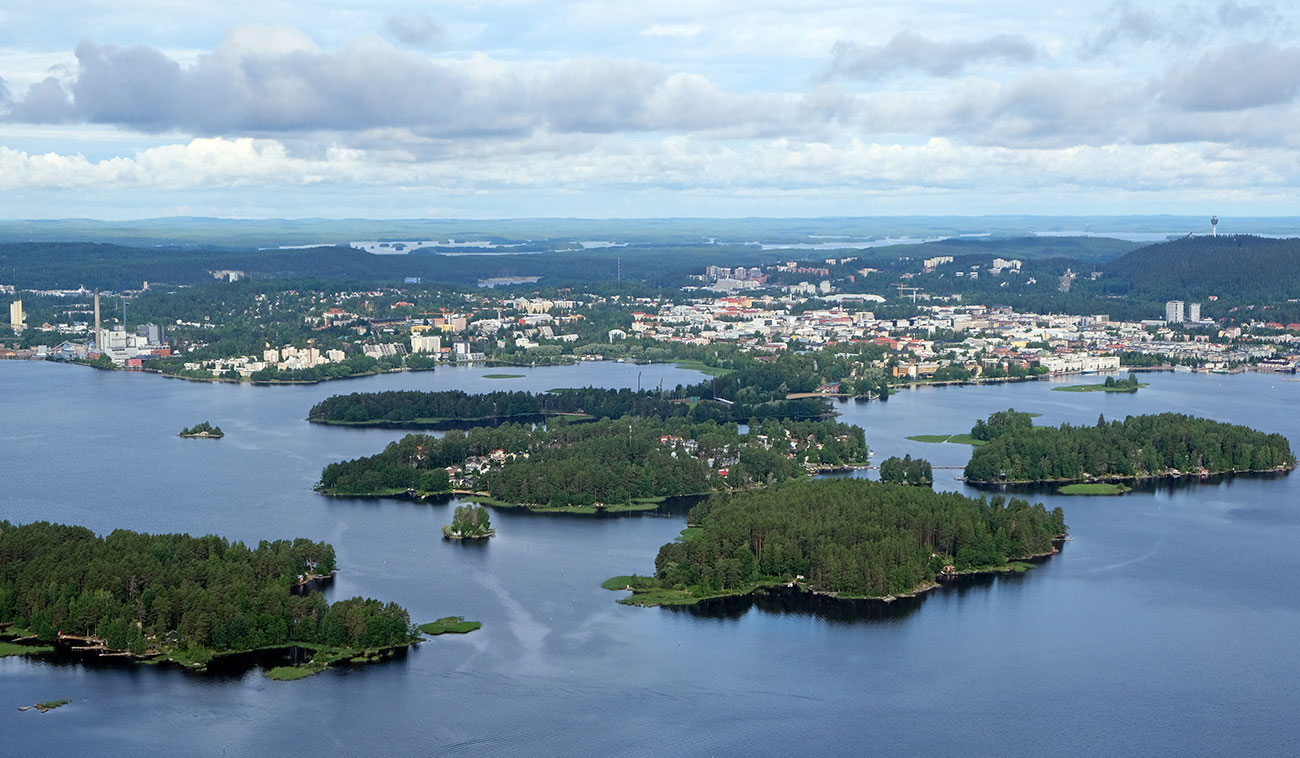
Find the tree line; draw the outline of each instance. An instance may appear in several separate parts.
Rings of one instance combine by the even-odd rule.
[[[86,528],[40,522],[17,526],[5,521],[0,522],[0,620],[31,631],[40,641],[54,641],[60,633],[99,637],[111,649],[140,654],[178,650],[230,652],[300,642],[337,646],[372,648],[406,644],[414,638],[407,611],[397,605],[359,597],[328,604],[318,591],[303,595],[291,591],[303,576],[331,574],[335,567],[335,552],[329,544],[302,539],[262,542],[254,549],[216,536],[155,535],[119,530],[101,538]]]
[[[696,385],[681,385],[666,391],[595,388],[565,389],[548,392],[504,391],[470,394],[458,390],[426,392],[416,391],[391,391],[331,396],[309,410],[308,419],[315,422],[368,425],[420,426],[451,422],[493,421],[521,417],[566,414],[584,415],[596,418],[616,418],[628,415],[664,418],[687,417],[697,421],[736,422],[768,418],[818,418],[830,412],[827,402],[819,397],[786,400],[784,388],[741,392],[734,384],[725,385],[735,399],[728,398],[725,391],[717,394],[718,403],[710,381]]]
[[[933,483],[933,477],[932,464],[927,460],[920,458],[913,458],[908,454],[901,458],[893,456],[883,461],[880,467],[880,481],[886,483],[893,483],[917,485],[929,485]]]
[[[971,482],[1022,482],[1111,478],[1146,478],[1159,476],[1278,470],[1293,468],[1297,463],[1286,438],[1279,434],[1269,434],[1242,426],[1174,413],[1134,416],[1108,423],[1102,416],[1094,426],[1033,427],[1030,415],[1009,410],[977,422],[970,435],[988,443],[975,448],[964,475]]]
[[[692,509],[689,522],[699,527],[687,538],[664,545],[655,560],[655,585],[700,593],[740,589],[762,578],[790,579],[801,575],[811,589],[857,596],[879,596],[911,592],[933,581],[949,565],[958,570],[1003,566],[1008,561],[1050,552],[1053,540],[1066,534],[1063,512],[1013,498],[974,499],[955,493],[850,479],[795,481],[758,491],[716,495]]]

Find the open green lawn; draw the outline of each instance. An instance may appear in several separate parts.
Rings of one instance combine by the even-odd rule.
[[[676,367],[680,369],[692,370],[700,372],[712,377],[724,376],[732,372],[732,369],[710,366],[700,361],[692,360],[677,362]]]
[[[487,374],[482,377],[488,379],[504,379],[523,378],[525,375],[513,374]]]
[[[451,616],[418,626],[420,632],[432,636],[436,636],[449,633],[456,634],[465,634],[480,629],[482,625],[479,621],[465,621],[463,617]]]
[[[1130,488],[1122,484],[1106,482],[1096,483],[1076,483],[1065,485],[1058,490],[1058,494],[1069,495],[1112,495],[1121,494],[1130,490]]]
[[[279,681],[292,681],[312,676],[323,671],[326,667],[307,664],[299,666],[280,666],[270,669],[266,674],[269,678]]]
[[[622,598],[617,602],[621,604],[648,607],[664,605],[691,605],[710,598],[735,595],[745,595],[759,588],[780,586],[785,583],[776,579],[768,578],[753,582],[741,588],[713,592],[696,585],[685,589],[679,589],[643,586],[647,577],[622,575],[610,578],[602,582],[601,586],[606,589],[617,591],[626,590],[629,586],[637,587],[630,596]]]
[[[52,652],[54,647],[48,646],[36,646],[22,645],[0,641],[0,658],[9,656],[28,655],[32,655]]]

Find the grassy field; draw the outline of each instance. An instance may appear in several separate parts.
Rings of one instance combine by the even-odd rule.
[[[36,646],[22,645],[0,641],[0,658],[9,656],[30,655],[48,653],[53,651],[53,647],[49,646]]]
[[[1058,494],[1067,495],[1115,495],[1130,491],[1129,487],[1116,483],[1101,482],[1097,483],[1077,483],[1065,485],[1058,490]]]
[[[444,634],[466,634],[481,628],[481,622],[475,621],[465,621],[463,617],[453,616],[439,619],[435,621],[421,625],[418,628],[421,633],[432,636],[436,636]]]
[[[684,589],[653,587],[637,587],[630,596],[618,600],[619,604],[647,607],[666,605],[689,605],[716,597],[745,595],[764,587],[782,586],[784,582],[774,579],[765,579],[750,583],[743,588],[714,592],[703,590],[699,585]],[[601,585],[605,590],[624,591],[630,586],[635,587],[648,578],[634,575],[621,575],[605,580]]]
[[[730,369],[709,366],[700,361],[690,360],[676,363],[676,368],[697,371],[705,374],[711,377],[725,376],[734,370]]]
[[[506,379],[523,378],[525,375],[513,374],[487,374],[482,377],[488,379]]]
[[[277,681],[293,681],[315,675],[326,669],[324,665],[316,665],[306,664],[299,666],[279,666],[271,669],[265,674],[270,678]]]

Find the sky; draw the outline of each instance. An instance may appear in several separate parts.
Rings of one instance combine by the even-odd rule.
[[[142,218],[166,216],[432,218],[1178,214],[1296,215],[1300,180],[1300,4],[1290,2],[1048,2],[681,0],[634,2],[478,0],[373,3],[229,0],[205,4],[170,0],[12,0],[0,6],[0,218]]]

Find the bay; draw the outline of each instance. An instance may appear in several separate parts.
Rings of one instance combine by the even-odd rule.
[[[342,570],[326,594],[332,599],[364,595],[402,603],[418,622],[456,613],[485,623],[465,637],[442,636],[413,649],[403,661],[331,671],[297,682],[272,682],[259,669],[206,676],[157,667],[84,666],[24,658],[0,658],[0,729],[6,754],[167,755],[535,755],[1016,754],[1292,754],[1299,746],[1296,631],[1300,628],[1300,601],[1288,585],[1300,567],[1294,546],[1300,521],[1300,477],[1244,478],[1101,497],[1034,496],[1065,509],[1073,537],[1061,554],[1023,575],[973,580],[892,606],[818,608],[797,598],[742,599],[677,610],[622,607],[598,583],[611,575],[651,571],[656,550],[684,526],[680,513],[597,518],[493,511],[499,536],[484,546],[441,541],[452,504],[323,498],[310,490],[325,463],[375,452],[403,431],[322,427],[304,422],[309,406],[334,393],[391,389],[538,390],[567,386],[672,386],[701,376],[671,367],[607,363],[515,370],[523,379],[484,380],[489,368],[450,368],[299,387],[202,384],[44,363],[0,362],[0,519],[83,524],[95,530],[213,533],[248,542],[302,536],[334,543]],[[1056,393],[1050,382],[905,390],[885,402],[836,404],[842,420],[863,425],[877,459],[911,452],[944,467],[965,464],[968,446],[909,442],[908,435],[966,431],[976,419],[1009,407],[1043,414],[1037,424],[1081,423],[1145,412],[1185,412],[1282,433],[1300,443],[1299,384],[1268,375],[1147,374],[1151,386],[1134,395]],[[179,429],[206,419],[224,428],[223,440],[180,440]],[[74,702],[48,714],[18,713],[17,706],[62,697]],[[936,487],[979,495],[948,469],[936,471]]]

